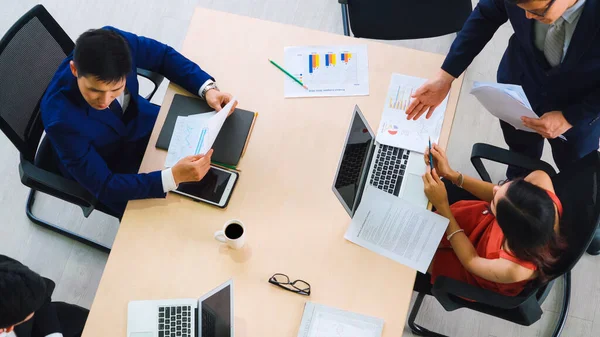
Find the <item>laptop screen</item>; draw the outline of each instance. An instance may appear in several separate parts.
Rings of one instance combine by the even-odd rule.
[[[374,136],[363,116],[358,106],[354,110],[352,121],[349,129],[339,165],[333,188],[344,207],[352,217],[356,200],[359,193],[359,189],[364,176],[367,172],[368,164],[367,159],[369,156],[374,140]]]
[[[232,311],[231,307],[232,303],[231,299],[232,293],[230,283],[205,299],[201,301],[201,325],[200,330],[201,332],[200,337],[233,337],[231,333],[232,329],[232,319],[231,315]]]

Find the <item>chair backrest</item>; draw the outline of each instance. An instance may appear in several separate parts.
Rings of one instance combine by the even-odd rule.
[[[47,87],[59,65],[74,48],[74,43],[42,5],[36,5],[19,19],[7,32],[0,42],[0,128],[17,148],[25,159],[33,161],[43,130],[39,108],[41,99]]]
[[[348,10],[352,31],[355,37],[389,40],[414,39],[439,36],[460,31],[464,23],[472,11],[472,5],[471,0],[348,0]]]
[[[600,222],[600,176],[600,152],[594,151],[552,177],[553,184],[557,195],[561,201],[564,211],[561,220],[561,232],[566,239],[569,248],[561,258],[558,269],[562,273],[570,271],[583,255],[593,239]]]

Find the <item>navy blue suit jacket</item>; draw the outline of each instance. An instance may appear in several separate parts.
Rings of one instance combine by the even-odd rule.
[[[101,110],[94,109],[85,101],[78,88],[76,79],[72,74],[68,63],[72,60],[72,53],[62,62],[47,89],[41,103],[41,114],[46,133],[57,155],[61,172],[80,183],[102,202],[109,205],[135,199],[164,197],[160,170],[143,175],[130,172],[119,172],[119,168],[127,167],[126,163],[129,159],[121,152],[124,147],[149,135],[154,125],[159,108],[139,95],[139,85],[136,73],[136,67],[159,73],[192,93],[197,93],[202,84],[212,78],[198,66],[168,46],[151,39],[139,36],[110,27],[104,27],[118,33],[124,37],[130,47],[133,66],[126,79],[126,87],[132,96],[126,113],[134,117],[126,123],[109,109]]]
[[[564,59],[558,67],[551,68],[544,56],[534,45],[533,20],[527,19],[524,10],[503,0],[481,0],[472,13],[454,42],[442,68],[455,77],[461,75],[502,24],[509,20],[515,32],[511,38],[498,70],[497,79],[500,83],[518,84],[522,86],[535,112],[540,116],[547,112],[557,110],[562,112],[573,128],[565,133],[568,141],[577,144],[577,151],[584,155],[598,148],[598,140],[600,131],[600,42],[600,0],[587,0]]]

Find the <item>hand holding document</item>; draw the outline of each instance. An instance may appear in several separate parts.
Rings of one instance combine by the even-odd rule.
[[[305,303],[304,312],[298,334],[298,337],[380,337],[382,333],[384,323],[383,319],[363,315],[334,308],[310,302]]]
[[[376,140],[380,143],[413,151],[423,153],[428,144],[429,139],[436,143],[439,142],[443,122],[448,100],[448,95],[441,103],[429,119],[422,117],[417,120],[407,120],[405,112],[410,104],[412,94],[422,85],[427,81],[426,79],[393,73],[390,83],[382,117],[377,134]]]
[[[538,119],[539,118],[532,109],[530,104],[521,86],[516,85],[493,83],[474,82],[471,92],[490,113],[500,119],[508,123],[517,129],[530,132],[536,132],[525,126],[521,120],[522,116]]]
[[[171,167],[176,164],[179,160],[187,156],[201,154],[206,154],[212,147],[224,123],[237,100],[234,97],[229,103],[218,112],[211,112],[187,116],[179,116],[176,121],[170,144],[169,143],[168,153],[164,167]]]
[[[346,239],[365,248],[419,271],[425,274],[431,262],[449,222],[449,220],[424,208],[420,208],[371,186],[367,186],[365,190],[360,204],[345,235]]]

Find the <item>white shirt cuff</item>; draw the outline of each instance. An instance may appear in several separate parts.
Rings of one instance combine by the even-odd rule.
[[[46,336],[47,337],[63,337],[63,334],[61,333],[53,333]]]
[[[174,177],[172,173],[172,169],[171,168],[167,168],[167,169],[161,171],[161,175],[163,188],[164,193],[174,190],[178,187],[175,181]]]
[[[200,98],[203,91],[206,86],[212,83],[214,83],[214,81],[210,79],[208,79],[208,80],[204,82],[204,83],[200,88],[198,92],[198,96],[200,96]]]

